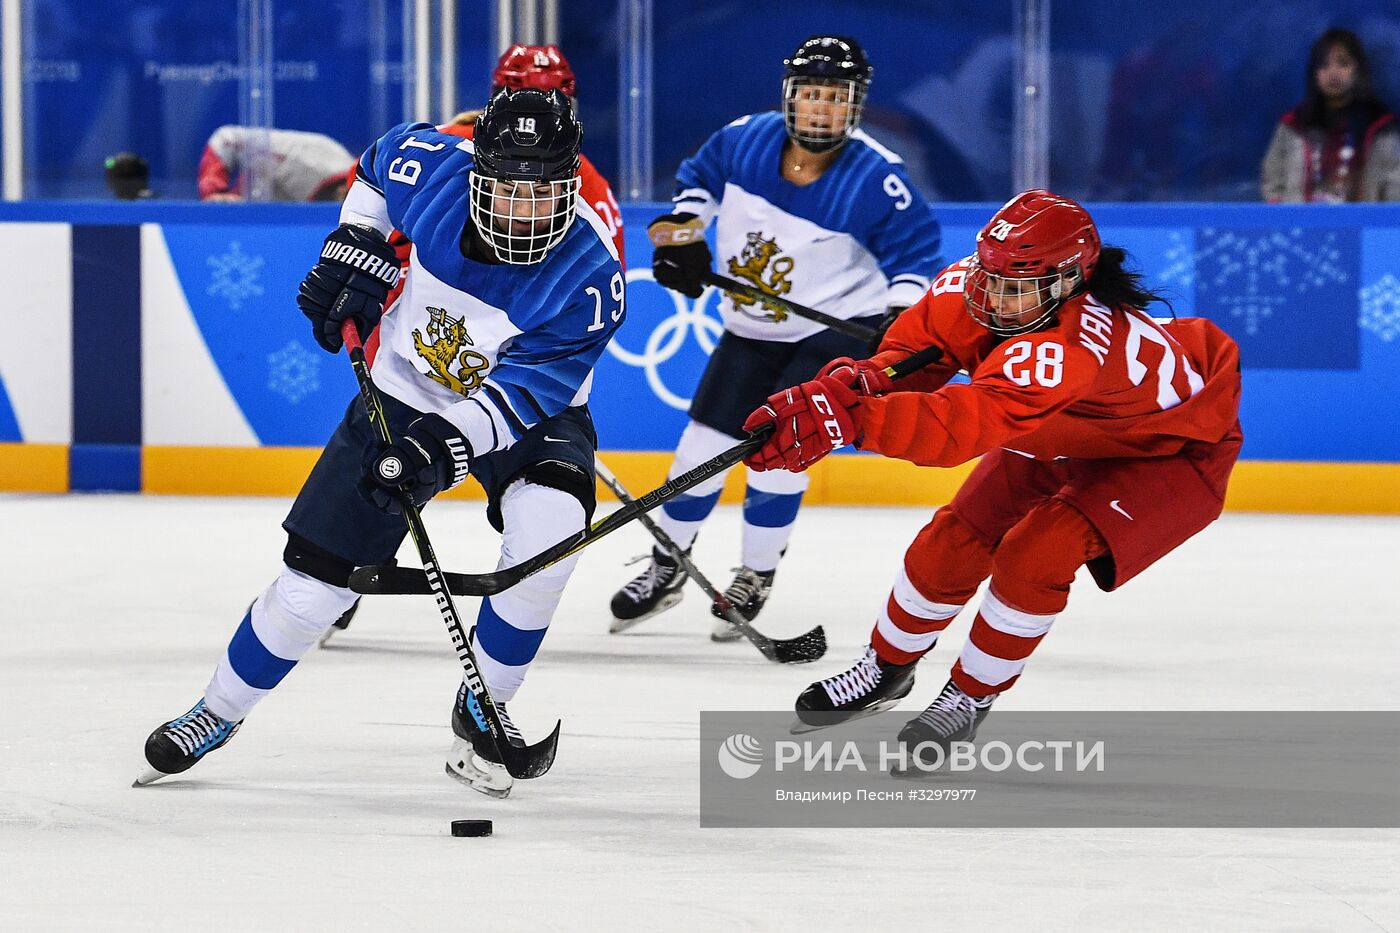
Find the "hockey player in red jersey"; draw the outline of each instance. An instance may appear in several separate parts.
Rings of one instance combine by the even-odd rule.
[[[1115,590],[1217,518],[1242,440],[1238,416],[1240,385],[1238,348],[1228,336],[1204,318],[1157,322],[1143,310],[1159,298],[1124,269],[1125,251],[1101,245],[1093,220],[1078,203],[1043,190],[1031,190],[1009,201],[977,235],[977,253],[943,270],[922,300],[898,319],[871,360],[834,360],[813,380],[774,395],[748,419],[746,430],[773,423],[774,435],[748,461],[755,469],[804,469],[844,443],[922,465],[950,467],[982,457],[951,503],[939,510],[910,546],[863,655],[849,670],[810,685],[797,700],[798,719],[814,727],[891,707],[911,691],[916,665],[988,576],[991,583],[947,684],[924,712],[899,734],[908,746],[971,740],[995,698],[1012,686],[1064,607],[1077,569],[1086,564],[1100,589]],[[944,360],[893,387],[881,367],[931,345],[945,350]],[[972,376],[968,384],[948,384],[960,368]]]

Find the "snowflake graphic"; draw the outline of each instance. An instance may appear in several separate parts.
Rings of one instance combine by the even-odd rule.
[[[207,290],[210,295],[224,298],[229,304],[231,309],[237,311],[245,300],[261,295],[265,292],[258,280],[265,259],[244,253],[239,242],[233,240],[224,254],[208,256],[207,261],[212,273],[212,281]]]
[[[1166,265],[1157,277],[1163,287],[1174,287],[1184,293],[1189,293],[1194,290],[1196,273],[1196,255],[1187,236],[1178,231],[1170,231],[1167,237],[1168,245],[1165,254]]]
[[[299,343],[294,340],[267,356],[269,371],[268,388],[295,404],[320,388],[318,373],[321,360],[320,355],[308,351]]]
[[[1400,334],[1400,280],[1389,272],[1378,280],[1360,290],[1361,313],[1358,326],[1371,331],[1387,343]]]
[[[1235,318],[1243,318],[1245,334],[1258,335],[1262,324],[1293,299],[1348,283],[1350,278],[1343,250],[1335,232],[1292,230],[1244,231],[1201,228],[1194,257],[1196,281],[1212,288],[1214,309]]]

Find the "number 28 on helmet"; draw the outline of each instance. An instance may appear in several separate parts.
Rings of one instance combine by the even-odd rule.
[[[964,294],[968,312],[979,323],[998,335],[1008,336],[1033,332],[1048,323],[1062,302],[1085,290],[1101,253],[1101,243],[1095,224],[1086,210],[1075,201],[1042,189],[1024,191],[1006,203],[977,235],[977,251]]]

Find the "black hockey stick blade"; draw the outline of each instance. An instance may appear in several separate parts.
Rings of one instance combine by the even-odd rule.
[[[533,745],[518,745],[509,740],[499,741],[497,745],[508,773],[515,779],[532,779],[543,775],[552,767],[557,751],[562,722],[556,720],[556,725],[550,735]]]
[[[790,639],[772,639],[774,659],[781,663],[806,663],[818,660],[824,656],[827,650],[827,642],[823,627],[819,625],[803,634]]]
[[[869,341],[875,337],[876,330],[794,302],[781,295],[772,294],[762,289],[710,271],[700,273],[701,282],[734,294],[738,294],[758,301],[781,305],[797,316],[822,324],[830,330],[858,339]]]

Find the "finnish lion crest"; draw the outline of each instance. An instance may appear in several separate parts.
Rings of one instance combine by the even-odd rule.
[[[788,276],[795,264],[792,258],[781,254],[781,249],[776,243],[776,238],[770,239],[764,237],[761,231],[748,233],[746,243],[739,257],[728,259],[727,265],[730,275],[772,295],[779,296],[788,293],[792,287]],[[780,323],[788,318],[787,309],[778,303],[762,300],[762,313],[753,313],[747,309],[761,301],[745,295],[731,294],[730,298],[736,309],[750,317]]]
[[[431,371],[427,374],[430,378],[457,393],[466,396],[481,385],[490,366],[489,360],[477,351],[462,348],[474,344],[465,327],[464,320],[450,317],[443,308],[427,307],[429,322],[426,328],[427,338],[417,328],[413,332],[415,350],[428,364]],[[456,365],[457,373],[452,371]]]

